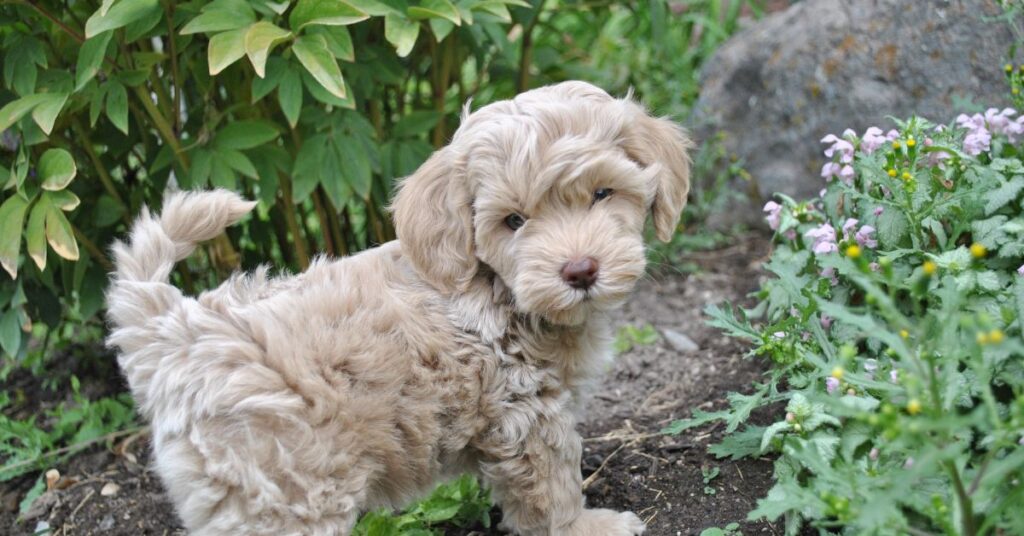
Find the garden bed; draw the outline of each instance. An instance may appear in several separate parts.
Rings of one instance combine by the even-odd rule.
[[[705,325],[701,311],[709,303],[742,301],[757,285],[761,261],[768,253],[767,239],[750,234],[722,250],[696,254],[690,260],[701,268],[696,275],[667,275],[645,279],[619,317],[619,324],[649,333],[645,326],[653,326],[659,333],[656,342],[641,342],[620,354],[590,406],[590,415],[581,430],[585,440],[583,471],[588,483],[587,498],[591,506],[633,510],[648,522],[649,535],[699,534],[703,529],[739,522],[745,534],[782,532],[769,524],[744,522],[746,515],[771,485],[772,464],[766,459],[732,461],[716,459],[706,452],[707,446],[719,438],[723,427],[688,431],[676,437],[657,433],[675,419],[688,417],[693,409],[719,409],[727,391],[745,391],[762,376],[762,362],[742,359],[746,348]],[[96,446],[57,466],[67,487],[43,495],[30,512],[31,519],[14,526],[19,500],[32,484],[31,478],[7,482],[1,494],[0,526],[10,534],[31,534],[44,521],[55,535],[182,534],[156,476],[148,468],[148,447],[145,432],[116,437],[112,449]],[[680,352],[664,333],[669,330],[689,337],[700,349]],[[108,375],[100,378],[82,378],[83,390],[120,385],[119,377]],[[18,411],[28,411],[32,396],[39,396],[41,407],[55,402],[27,385],[17,386],[30,398]]]

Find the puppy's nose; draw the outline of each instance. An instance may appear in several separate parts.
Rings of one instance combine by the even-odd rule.
[[[562,267],[561,274],[563,280],[571,287],[585,290],[592,286],[597,280],[598,264],[596,260],[591,257],[585,257],[571,260]]]

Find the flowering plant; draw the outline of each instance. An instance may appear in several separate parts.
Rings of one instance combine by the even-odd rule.
[[[711,324],[754,344],[753,354],[768,357],[773,365],[767,380],[748,394],[730,393],[728,409],[697,413],[666,430],[674,433],[715,420],[725,420],[730,435],[711,450],[720,457],[776,453],[775,485],[749,517],[785,518],[786,533],[796,533],[806,524],[825,529],[841,528],[856,533],[1024,534],[1024,339],[1024,146],[1024,119],[1013,109],[992,109],[939,126],[916,117],[887,132],[873,126],[859,136],[851,130],[824,138],[826,162],[821,173],[827,184],[817,200],[798,202],[781,195],[763,207],[770,227],[776,232],[776,246],[765,268],[773,275],[756,295],[762,301],[752,310],[710,307]],[[771,425],[747,423],[753,409],[788,400]]]

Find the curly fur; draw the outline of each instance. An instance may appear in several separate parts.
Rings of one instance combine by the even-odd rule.
[[[650,212],[658,238],[669,239],[687,197],[689,165],[686,133],[669,121],[650,117],[632,99],[615,99],[590,84],[571,82],[534,90],[466,115],[453,141],[402,183],[393,205],[398,240],[338,261],[319,259],[303,274],[274,279],[262,269],[191,299],[167,283],[174,263],[248,213],[254,205],[227,191],[170,194],[158,219],[145,212],[134,226],[129,242],[114,246],[117,268],[109,294],[110,344],[119,349],[119,361],[143,416],[152,422],[155,465],[185,526],[194,534],[321,535],[349,534],[360,513],[373,508],[400,507],[429,490],[438,480],[469,470],[482,477],[503,509],[505,528],[521,535],[632,535],[645,528],[635,514],[585,508],[580,475],[581,440],[574,428],[586,387],[609,362],[611,334],[607,312],[623,302],[644,270],[643,223]],[[588,290],[573,289],[559,276],[562,265],[584,255],[599,263],[596,283]],[[503,221],[513,211],[528,219],[514,232]],[[612,197],[594,202],[594,190],[613,188]]]

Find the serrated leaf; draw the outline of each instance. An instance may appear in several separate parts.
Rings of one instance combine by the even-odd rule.
[[[185,35],[197,33],[209,33],[229,31],[246,27],[255,22],[255,13],[245,0],[217,0],[205,6],[202,10],[201,14],[194,18],[181,29],[180,34]]]
[[[55,191],[64,189],[71,181],[77,173],[77,168],[73,158],[69,152],[60,148],[52,148],[44,152],[39,161],[39,174],[42,180],[41,187],[45,190]]]
[[[990,215],[1016,199],[1021,190],[1024,190],[1024,176],[1015,176],[1014,178],[1004,183],[997,188],[990,190],[984,194],[983,198],[985,202],[985,214]]]
[[[47,93],[45,98],[32,110],[32,115],[33,119],[43,132],[48,135],[51,133],[56,119],[58,115],[63,108],[68,97],[68,93]]]
[[[899,210],[895,208],[888,208],[878,217],[877,228],[877,233],[881,247],[888,249],[894,249],[899,247],[900,243],[907,233],[909,226],[906,216]]]
[[[109,8],[107,12],[102,14],[102,8],[93,14],[87,21],[85,27],[85,37],[88,39],[107,31],[121,28],[147,15],[155,8],[159,7],[158,0],[124,0]]]
[[[402,15],[392,14],[388,14],[385,18],[385,38],[396,48],[396,52],[399,57],[405,57],[410,53],[414,46],[420,30],[420,25],[416,22],[410,20]]]
[[[299,61],[321,86],[333,95],[340,99],[346,99],[346,91],[341,71],[335,59],[328,49],[325,39],[319,35],[312,35],[298,38],[293,45],[292,49]]]
[[[368,19],[369,15],[365,12],[342,0],[299,0],[289,17],[289,24],[293,31],[298,32],[304,27],[310,25],[349,25]]]
[[[257,147],[277,138],[280,133],[273,124],[265,120],[243,120],[229,123],[215,135],[212,142],[213,146],[219,149],[226,149],[243,150]]]
[[[106,93],[106,114],[114,126],[127,136],[129,127],[128,122],[128,100],[126,88],[121,84],[115,81],[111,81],[107,86]]]
[[[209,75],[216,75],[245,55],[245,36],[248,28],[243,28],[235,30],[229,31],[217,34],[210,39],[208,53]]]
[[[407,12],[410,18],[416,20],[423,20],[433,18],[441,18],[449,21],[457,26],[461,25],[461,19],[458,11],[452,3],[448,0],[423,0],[416,6],[412,6],[408,8]]]
[[[10,102],[0,109],[0,132],[7,129],[38,105],[49,98],[47,93],[29,95]]]
[[[41,196],[34,206],[30,214],[26,228],[26,238],[27,252],[39,269],[41,271],[45,269],[47,257],[46,251],[45,218],[50,206],[50,202],[45,196]]]
[[[28,204],[24,199],[15,193],[0,205],[0,264],[8,273],[12,279],[16,279],[19,253],[25,214]]]
[[[291,128],[295,128],[300,117],[303,101],[302,77],[298,71],[289,68],[284,74],[278,88],[278,96],[279,104]]]
[[[70,223],[61,210],[56,207],[49,206],[46,215],[46,234],[47,240],[53,250],[62,257],[69,260],[78,260],[79,256],[79,250]]]
[[[256,73],[260,78],[264,77],[267,58],[270,50],[278,43],[291,37],[291,33],[265,21],[260,21],[250,26],[245,37],[245,50]]]
[[[91,80],[95,77],[102,65],[109,44],[114,31],[108,31],[86,40],[82,45],[78,57],[76,65],[76,81],[75,92],[79,91]]]
[[[660,433],[672,435],[676,435],[688,429],[700,426],[710,422],[727,419],[731,415],[729,411],[706,412],[701,410],[693,410],[691,418],[677,420],[661,430]]]
[[[760,451],[764,452],[768,447],[774,437],[780,433],[789,430],[791,427],[789,423],[784,421],[780,421],[771,425],[765,429],[761,439],[760,447]]]
[[[747,426],[742,431],[730,434],[724,437],[720,443],[713,444],[708,448],[708,452],[719,458],[729,457],[733,460],[737,460],[742,458],[756,455],[761,452],[761,441],[764,433],[765,427],[759,426]]]

